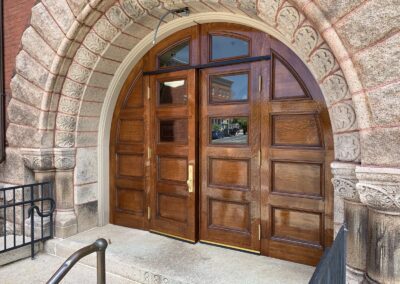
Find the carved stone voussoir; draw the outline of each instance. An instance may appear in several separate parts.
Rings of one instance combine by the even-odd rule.
[[[357,184],[357,189],[359,193],[361,202],[374,209],[396,215],[400,214],[400,169],[384,168],[357,167],[356,174],[359,181]]]
[[[338,195],[340,197],[344,199],[356,202],[360,202],[359,194],[358,193],[356,187],[357,180],[355,171],[357,164],[349,163],[345,163],[336,161],[331,164],[331,169],[333,176],[332,181],[335,191]]]
[[[64,170],[69,170],[74,168],[76,163],[76,149],[72,148],[58,148],[54,149],[54,160],[55,166],[57,169]]]
[[[332,178],[332,182],[334,187],[335,192],[342,198],[352,201],[360,201],[360,198],[358,193],[356,189],[356,183],[352,180],[350,180],[342,178]]]
[[[24,164],[26,167],[32,170],[49,170],[54,168],[54,164],[53,149],[21,149],[21,152]]]

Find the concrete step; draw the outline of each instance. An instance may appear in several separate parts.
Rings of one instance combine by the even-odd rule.
[[[47,253],[60,258],[65,259],[78,249],[91,243],[101,237],[107,239],[110,243],[106,253],[106,264],[107,270],[110,274],[119,276],[123,279],[139,283],[182,284],[180,283],[246,284],[277,283],[294,284],[308,283],[315,268],[313,267],[294,263],[213,246],[202,244],[191,244],[143,231],[112,225],[108,225],[84,232],[64,240],[56,239],[46,242],[45,249]],[[96,266],[96,258],[94,254],[81,260],[81,263],[93,268]]]
[[[0,268],[0,283],[5,284],[37,284],[46,283],[53,274],[63,263],[65,259],[44,253],[39,253],[34,260],[28,259],[21,260],[7,265]],[[68,284],[96,284],[96,270],[92,267],[79,263],[72,268],[72,269],[66,276],[61,283]],[[107,283],[120,284],[139,284],[111,273],[107,273],[106,278]]]

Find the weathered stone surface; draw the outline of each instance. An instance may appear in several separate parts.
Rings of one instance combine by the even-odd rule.
[[[6,152],[7,160],[0,164],[0,181],[5,182],[12,184],[29,184],[34,180],[32,172],[25,167],[23,161],[19,148],[6,147]]]
[[[98,132],[81,132],[77,134],[76,139],[76,146],[79,147],[90,147],[97,146],[98,144]]]
[[[351,98],[351,94],[350,94],[346,80],[342,72],[336,72],[336,73],[326,77],[320,86],[324,91],[326,102],[328,106],[334,103],[338,102],[342,100]]]
[[[113,41],[113,43],[126,49],[132,49],[140,40],[137,38],[124,33],[119,33]]]
[[[21,39],[23,48],[26,51],[42,64],[46,66],[47,69],[50,69],[52,64],[55,53],[51,48],[42,38],[32,27],[28,27],[25,31]]]
[[[76,167],[74,173],[74,179],[76,184],[82,184],[94,182],[97,182],[97,147],[91,148],[78,148],[76,158]]]
[[[370,45],[400,30],[400,11],[399,6],[400,4],[398,0],[373,0],[367,2],[358,9],[355,10],[351,15],[347,17],[341,22],[336,27],[337,32],[350,52],[354,52]]]
[[[81,104],[80,109],[80,115],[85,116],[98,116],[100,115],[103,104],[102,103],[92,102],[83,101]]]
[[[114,74],[118,68],[120,64],[118,62],[111,60],[103,58],[100,58],[96,65],[95,70],[106,73],[110,74]]]
[[[65,0],[69,3],[68,4],[75,16],[79,15],[79,14],[83,9],[87,3],[87,0]]]
[[[359,133],[357,131],[352,133],[338,134],[334,135],[334,143],[335,155],[335,159],[341,161],[360,161],[361,155],[361,149]]]
[[[83,83],[82,84],[86,83],[91,73],[91,70],[84,67],[76,63],[72,63],[70,67],[68,72],[67,77],[79,83]]]
[[[96,32],[96,34],[100,36],[103,39],[110,42],[116,36],[118,32],[118,29],[116,28],[109,22],[105,16],[101,17],[96,23],[93,28]]]
[[[104,53],[104,57],[116,61],[123,61],[129,52],[130,51],[113,45],[110,45],[106,50]]]
[[[348,101],[344,101],[336,104],[332,106],[329,110],[331,118],[332,124],[332,129],[334,133],[339,132],[353,130],[357,128],[357,123],[356,114],[353,107],[351,99]]]
[[[107,45],[108,45],[106,41],[101,38],[95,33],[92,31],[90,31],[87,35],[83,43],[88,49],[97,54],[101,54],[105,49]]]
[[[372,116],[374,126],[381,125],[395,125],[400,123],[400,83],[394,83],[372,91],[367,92],[367,96]]]
[[[85,204],[75,205],[75,210],[77,217],[78,228],[78,232],[82,232],[88,230],[97,226],[98,212],[98,204],[97,200],[92,202],[86,203]]]
[[[66,96],[61,96],[59,104],[59,108],[58,110],[63,113],[71,115],[77,115],[79,111],[80,101],[75,99],[70,98]]]
[[[103,102],[106,95],[107,89],[98,88],[90,86],[86,86],[85,91],[83,95],[84,97],[83,99],[88,101]]]
[[[337,1],[333,2],[332,0],[315,0],[316,4],[320,7],[322,11],[325,15],[331,22],[335,22],[336,20],[352,10],[362,3],[365,0],[345,0]]]
[[[46,96],[46,92],[45,92],[26,80],[22,77],[18,75],[17,75],[12,78],[10,86],[12,91],[13,97],[17,98],[18,100],[40,108],[42,104],[42,99]]]
[[[37,86],[45,90],[47,80],[49,73],[46,69],[42,66],[26,52],[23,49],[18,55],[16,59],[16,71],[22,76],[32,82]]]
[[[57,130],[68,131],[73,132],[71,131],[75,131],[76,125],[76,117],[69,115],[58,113],[57,115],[56,122]]]
[[[10,123],[7,129],[6,135],[9,146],[14,147],[22,147],[26,148],[33,147],[39,148],[43,147],[45,148],[53,146],[53,135],[52,131],[46,131],[26,126],[22,126]]]
[[[41,2],[32,8],[31,24],[35,29],[46,41],[46,42],[50,44],[54,50],[58,50],[61,42],[64,37],[63,33],[57,25]]]
[[[77,131],[98,131],[99,117],[78,117],[77,127]]]
[[[77,83],[67,78],[65,80],[62,92],[63,94],[70,97],[79,99],[81,97],[83,90],[85,86],[82,84]]]
[[[37,127],[38,126],[39,118],[41,111],[36,108],[19,102],[15,100],[11,100],[8,106],[8,117],[11,122],[18,124],[25,125],[33,127]]]
[[[99,57],[99,56],[93,53],[83,46],[81,46],[77,51],[77,52],[74,59],[80,64],[86,67],[86,68],[93,69]]]
[[[74,188],[74,201],[75,205],[81,205],[87,203],[92,202],[97,200],[98,187],[98,183],[90,183],[92,184],[79,185],[75,185]]]
[[[109,21],[115,26],[121,30],[123,30],[129,23],[131,21],[122,10],[119,5],[113,5],[106,13],[106,15]]]
[[[67,33],[75,18],[73,13],[68,4],[66,0],[42,0],[42,2],[46,7],[48,9],[52,16],[57,22],[65,34]]]
[[[355,67],[360,75],[362,83],[365,87],[370,88],[383,83],[392,81],[399,78],[400,62],[400,49],[398,48],[400,45],[400,32],[385,41],[365,50],[362,52],[355,55],[354,58]]]
[[[362,151],[363,154],[362,159],[362,163],[372,165],[391,166],[400,166],[400,148],[398,144],[400,140],[400,127],[394,127],[392,128],[378,128],[370,130],[365,130],[360,132],[361,137]]]

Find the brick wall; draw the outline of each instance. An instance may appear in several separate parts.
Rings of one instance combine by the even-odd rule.
[[[4,49],[5,71],[5,87],[6,95],[8,96],[7,100],[9,100],[11,92],[10,89],[10,81],[13,75],[14,70],[15,66],[15,60],[20,48],[21,37],[24,31],[28,25],[30,20],[31,10],[36,0],[4,0]]]

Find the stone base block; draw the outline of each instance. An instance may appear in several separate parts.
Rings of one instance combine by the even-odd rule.
[[[71,236],[77,234],[78,230],[77,221],[76,215],[75,215],[74,211],[58,211],[56,212],[55,223],[55,236],[59,238],[66,238]]]

